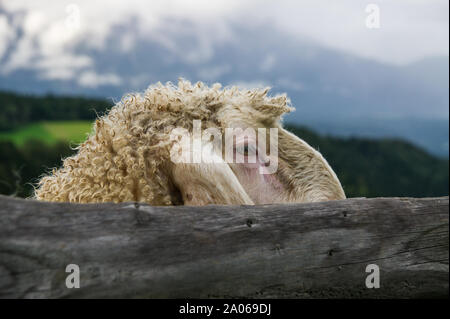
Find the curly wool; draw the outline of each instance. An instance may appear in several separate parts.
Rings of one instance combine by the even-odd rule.
[[[180,80],[177,87],[169,82],[165,85],[159,83],[150,87],[142,94],[128,94],[105,115],[96,120],[93,131],[86,141],[79,146],[76,155],[65,159],[61,168],[53,170],[51,174],[42,178],[35,189],[35,199],[49,201],[85,203],[92,202],[115,202],[136,201],[148,203],[152,205],[171,205],[175,203],[173,196],[173,187],[168,166],[171,145],[170,133],[176,126],[192,131],[193,120],[201,120],[203,128],[212,127],[224,129],[228,118],[245,114],[252,114],[246,122],[270,124],[279,120],[280,115],[291,110],[288,99],[283,95],[272,97],[267,96],[268,89],[241,90],[236,87],[222,88],[220,84],[214,84],[211,88],[200,82],[193,85],[188,81]]]

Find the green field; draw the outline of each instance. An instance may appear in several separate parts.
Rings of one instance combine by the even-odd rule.
[[[33,139],[37,139],[50,145],[60,141],[66,141],[72,143],[79,143],[85,140],[89,132],[91,132],[92,126],[92,122],[88,121],[56,121],[52,122],[46,121],[45,122],[33,123],[12,131],[6,132],[0,132],[0,141],[11,141],[18,146],[23,145],[28,140]]]

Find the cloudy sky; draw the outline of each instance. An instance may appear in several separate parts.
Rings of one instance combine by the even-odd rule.
[[[402,136],[440,154],[448,153],[448,110],[449,0],[301,0],[289,1],[247,0],[151,1],[53,0],[0,0],[0,89],[36,94],[49,93],[105,97],[115,100],[127,92],[143,90],[154,82],[176,81],[181,76],[192,81],[219,82],[225,85],[239,85],[245,87],[272,86],[272,93],[287,93],[297,110],[289,115],[288,121],[306,124],[325,134]],[[392,121],[389,129],[386,120]]]
[[[77,69],[84,70],[79,76],[82,84],[97,83],[115,84],[120,80],[113,74],[97,74],[89,70],[94,62],[88,55],[76,52],[80,45],[86,48],[101,49],[105,47],[105,42],[113,36],[113,27],[130,24],[134,27],[127,29],[128,35],[120,38],[120,50],[131,52],[136,43],[143,39],[152,39],[168,49],[178,52],[182,49],[172,36],[177,33],[173,21],[186,21],[199,41],[198,45],[180,58],[193,62],[210,58],[214,44],[240,36],[229,26],[240,25],[256,27],[268,24],[296,37],[310,39],[325,46],[358,56],[372,59],[390,64],[403,65],[428,56],[448,56],[448,0],[408,0],[362,1],[358,0],[328,1],[313,0],[309,1],[238,1],[234,0],[200,1],[92,1],[0,0],[0,72],[6,73],[23,68],[38,69],[46,79],[63,79],[73,77]],[[376,4],[379,10],[379,28],[368,28],[366,24],[368,17],[373,11],[365,11],[370,3]]]

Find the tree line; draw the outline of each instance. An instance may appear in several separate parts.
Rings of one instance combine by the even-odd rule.
[[[22,95],[10,92],[0,92],[0,105],[1,109],[0,116],[0,131],[7,131],[29,123],[41,121],[66,120],[94,120],[98,114],[102,114],[112,106],[112,102],[106,100],[100,99],[81,97],[77,97],[57,96],[49,94],[44,96]]]

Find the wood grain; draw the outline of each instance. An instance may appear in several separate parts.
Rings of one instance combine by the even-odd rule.
[[[86,204],[48,203],[0,196],[0,298],[298,298],[417,298],[448,297],[449,215],[448,197],[415,199],[411,198],[395,198],[353,199],[316,203],[256,206],[155,207],[134,203],[112,204]],[[365,285],[367,264],[376,264],[380,267],[381,288],[368,290]],[[65,269],[68,264],[78,264],[81,272],[79,289],[68,289],[65,284],[66,274]]]

